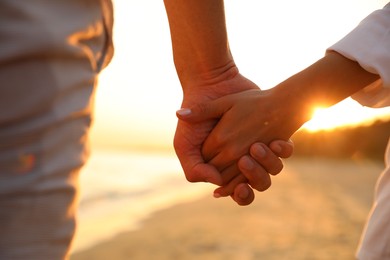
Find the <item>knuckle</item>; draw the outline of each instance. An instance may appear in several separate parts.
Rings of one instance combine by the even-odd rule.
[[[220,147],[224,145],[228,140],[228,139],[225,133],[223,132],[218,133],[220,134],[215,134],[209,137],[211,139],[210,141],[212,142],[213,146]]]
[[[193,166],[187,167],[189,166],[184,166],[185,178],[186,176],[187,181],[192,183],[196,182],[200,182],[201,180],[201,176],[200,172],[196,169],[197,168]]]
[[[204,114],[209,112],[210,111],[210,107],[209,103],[199,103],[195,105],[195,110],[200,114]]]
[[[195,174],[186,174],[185,176],[188,182],[195,183],[195,182],[199,182],[199,177]]]

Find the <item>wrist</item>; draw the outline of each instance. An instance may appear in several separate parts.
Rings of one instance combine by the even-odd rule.
[[[274,118],[278,118],[279,120],[278,124],[283,126],[285,132],[289,133],[288,138],[294,133],[305,123],[311,119],[312,115],[312,109],[309,103],[305,101],[306,99],[305,94],[300,89],[300,83],[290,79],[281,83],[275,87],[269,90],[273,101],[270,103],[278,104],[269,109],[270,115]]]
[[[226,95],[231,94],[250,89],[258,88],[255,84],[244,77],[240,74],[234,62],[231,62],[223,66],[210,70],[190,79],[181,82],[183,90],[183,107],[190,107],[198,103],[203,102],[211,101]]]
[[[199,63],[195,68],[182,68],[177,69],[178,76],[183,89],[184,96],[188,93],[192,94],[195,92],[203,91],[207,91],[211,89],[216,89],[219,87],[218,84],[232,79],[238,75],[239,71],[236,65],[232,59],[227,59],[224,63],[211,65],[207,65],[203,63]]]

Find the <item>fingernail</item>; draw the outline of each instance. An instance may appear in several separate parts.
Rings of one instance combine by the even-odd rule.
[[[214,198],[220,198],[221,196],[221,194],[217,192],[214,192],[213,194]]]
[[[238,195],[239,198],[241,199],[245,199],[249,196],[249,192],[248,189],[241,189]]]
[[[260,157],[264,157],[266,155],[266,151],[265,150],[262,146],[261,144],[256,144],[254,148],[254,151],[256,155]]]
[[[278,144],[273,147],[274,148],[274,152],[279,153],[282,151],[282,147]]]
[[[192,110],[191,112],[191,109],[186,108],[182,108],[178,110],[177,109],[176,113],[182,116],[186,116],[191,114]]]
[[[247,157],[249,156],[245,156],[241,159],[241,163],[240,166],[244,168],[246,170],[252,170],[254,168],[254,164],[252,160]]]

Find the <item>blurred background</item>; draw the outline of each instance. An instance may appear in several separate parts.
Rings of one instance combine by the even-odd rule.
[[[327,234],[327,239],[332,240],[332,234],[340,238],[347,237],[344,247],[334,240],[338,252],[347,252],[346,258],[328,258],[333,259],[350,259],[358,242],[359,235],[371,202],[375,180],[383,167],[383,155],[390,131],[390,108],[376,109],[366,108],[349,99],[327,109],[313,107],[314,118],[294,135],[295,153],[292,159],[287,160],[284,172],[274,183],[269,192],[259,194],[255,204],[244,209],[228,199],[214,200],[211,196],[214,187],[208,184],[191,184],[186,182],[172,145],[176,122],[175,111],[180,108],[182,93],[173,64],[168,23],[162,1],[150,0],[114,0],[115,16],[114,38],[115,54],[113,61],[100,77],[95,106],[95,118],[90,139],[92,156],[82,172],[78,231],[74,245],[72,258],[81,260],[81,252],[94,252],[103,242],[116,241],[117,235],[126,231],[145,230],[144,221],[156,212],[181,204],[187,214],[193,210],[201,211],[206,218],[200,218],[199,223],[192,223],[192,228],[205,226],[205,222],[211,223],[211,230],[219,234],[226,228],[237,225],[236,221],[245,221],[250,225],[252,217],[267,224],[270,216],[287,214],[291,223],[310,222],[310,227],[297,225],[283,232],[283,226],[264,225],[263,229],[273,227],[269,232],[282,232],[287,236],[285,242],[276,242],[271,247],[262,240],[252,248],[247,244],[248,252],[240,253],[239,259],[260,259],[254,257],[253,248],[268,255],[267,259],[282,259],[280,254],[271,254],[282,249],[291,256],[293,251],[287,245],[306,229],[314,236],[316,227],[313,218],[328,222],[333,219],[336,226],[318,228],[318,234]],[[233,55],[241,73],[259,85],[261,89],[271,88],[288,77],[300,71],[323,56],[326,49],[350,31],[368,14],[386,4],[386,0],[339,0],[317,1],[305,0],[289,1],[285,0],[271,1],[248,0],[244,1],[225,0],[229,39]],[[166,247],[167,257],[146,258],[141,254],[130,258],[128,253],[114,259],[192,259],[188,256],[172,257],[180,250],[174,247]],[[308,236],[304,250],[299,251],[308,255],[317,251],[315,244]],[[305,220],[285,208],[290,202],[308,216]],[[297,197],[293,203],[285,200],[285,190],[293,188]],[[225,222],[216,216],[224,209],[236,217]],[[351,213],[344,221],[355,224],[349,228],[339,222],[344,213],[343,209]],[[133,232],[134,239],[126,238],[129,244],[147,243]],[[319,213],[324,206],[329,205],[330,215],[321,218]],[[334,197],[330,203],[326,188],[333,185],[339,185],[332,190]],[[137,246],[131,250],[150,253],[150,249]],[[172,239],[180,239],[183,234],[159,230],[176,234]],[[252,237],[258,232],[247,227]],[[195,204],[205,197],[208,203]],[[224,251],[217,247],[212,247],[209,251]],[[250,239],[241,228],[243,239]],[[167,213],[166,222],[173,218]],[[329,259],[313,256],[310,259]],[[150,235],[159,232],[152,229]],[[314,192],[318,195],[308,199]],[[178,211],[176,217],[184,213]],[[211,259],[221,259],[214,255]],[[339,234],[344,227],[345,233]]]

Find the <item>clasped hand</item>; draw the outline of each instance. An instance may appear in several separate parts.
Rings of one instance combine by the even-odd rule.
[[[230,196],[240,205],[249,205],[254,199],[253,189],[263,191],[270,187],[271,183],[270,175],[276,175],[282,170],[283,164],[280,158],[286,158],[292,155],[293,145],[288,139],[290,135],[274,129],[280,128],[279,123],[269,111],[274,105],[271,100],[265,102],[263,107],[258,105],[266,98],[265,91],[260,91],[256,85],[238,73],[233,77],[213,85],[197,87],[196,92],[184,91],[183,108],[176,113],[179,119],[174,141],[175,150],[180,161],[187,179],[191,182],[209,182],[221,186],[214,191],[214,197]]]

